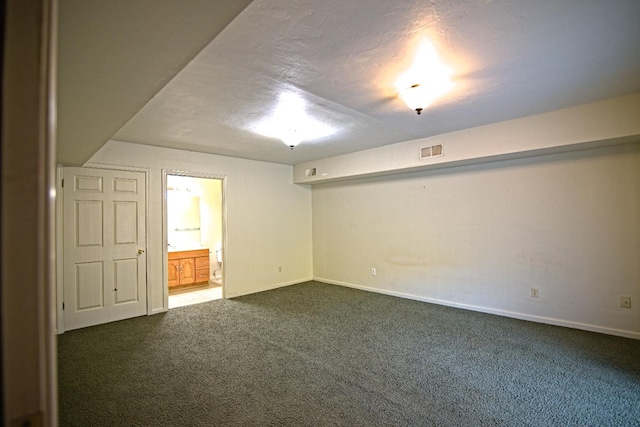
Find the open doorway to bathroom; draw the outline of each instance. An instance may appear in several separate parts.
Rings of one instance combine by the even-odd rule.
[[[224,215],[223,202],[224,178],[173,171],[164,171],[165,213],[166,260],[165,271],[169,309],[224,298],[224,272],[223,267],[224,239]]]

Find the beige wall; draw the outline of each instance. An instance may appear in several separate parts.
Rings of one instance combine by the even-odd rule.
[[[216,269],[221,268],[216,259],[216,251],[217,247],[222,247],[223,234],[222,213],[222,180],[200,179],[196,179],[202,189],[202,195],[201,200],[202,204],[201,217],[202,245],[210,249],[210,277],[214,278],[214,273]]]
[[[313,187],[313,232],[314,276],[319,280],[492,313],[640,338],[640,143],[538,157],[318,185]],[[632,296],[632,309],[620,308],[620,295]],[[539,299],[530,297],[530,287],[539,288]],[[377,268],[377,276],[371,275],[371,268]]]
[[[2,207],[0,229],[1,357],[2,408],[0,414],[4,426],[25,425],[57,426],[57,374],[55,330],[54,239],[53,214],[55,187],[54,173],[55,131],[55,92],[56,2],[45,0],[10,0],[3,3],[2,90],[0,176],[1,180],[0,203]]]
[[[149,198],[148,251],[151,275],[149,279],[152,312],[166,310],[166,285],[162,276],[163,266],[162,169],[211,174],[225,178],[225,202],[227,218],[226,238],[225,293],[228,298],[308,280],[312,277],[311,228],[311,188],[292,184],[292,166],[225,157],[114,141],[110,141],[89,160],[88,166],[97,167],[103,165],[144,168],[149,169]]]

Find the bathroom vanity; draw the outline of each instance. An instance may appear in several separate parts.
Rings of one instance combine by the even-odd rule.
[[[201,249],[178,251],[172,251],[168,252],[168,284],[170,288],[178,286],[188,285],[196,283],[207,282],[209,279],[209,249]]]

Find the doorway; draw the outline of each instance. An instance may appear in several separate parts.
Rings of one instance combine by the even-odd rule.
[[[165,203],[164,216],[165,222],[166,254],[165,272],[167,295],[167,307],[170,309],[224,298],[224,178],[186,172],[164,171],[164,185]]]

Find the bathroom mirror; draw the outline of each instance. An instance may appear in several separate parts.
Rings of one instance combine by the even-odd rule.
[[[174,196],[178,195],[175,208],[170,211],[175,213],[174,223],[176,231],[192,231],[200,228],[200,197],[187,195],[183,195],[179,193],[175,193]],[[173,206],[174,201],[170,201],[171,205]]]

